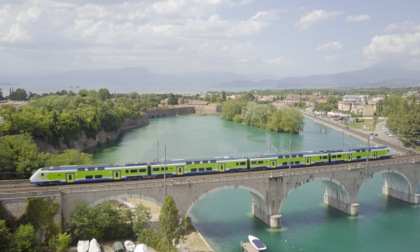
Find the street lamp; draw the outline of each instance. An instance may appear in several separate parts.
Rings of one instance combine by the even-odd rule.
[[[367,153],[366,166],[365,170],[367,170],[369,166],[368,167],[369,163],[368,165],[369,158],[370,148],[370,140],[374,138],[374,135],[370,134],[369,133],[368,138]]]

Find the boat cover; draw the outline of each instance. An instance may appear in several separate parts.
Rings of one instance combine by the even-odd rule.
[[[100,246],[96,239],[94,238],[90,241],[89,248],[89,252],[101,252]]]
[[[132,252],[134,251],[136,246],[135,245],[132,241],[128,240],[124,242],[124,246],[125,246],[127,252]]]
[[[79,240],[77,246],[77,252],[88,252],[89,248],[89,240]]]

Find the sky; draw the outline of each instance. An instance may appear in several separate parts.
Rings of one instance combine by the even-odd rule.
[[[420,1],[416,0],[268,0],[138,0],[134,1],[104,0],[0,0],[0,76],[39,73],[57,73],[75,70],[143,67],[156,73],[180,73],[221,71],[242,74],[265,74],[283,77],[336,73],[362,69],[382,62],[393,62],[410,69],[420,69]]]

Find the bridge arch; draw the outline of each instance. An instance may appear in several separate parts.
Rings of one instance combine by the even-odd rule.
[[[349,193],[344,184],[337,180],[333,178],[325,177],[312,177],[311,179],[302,181],[298,186],[291,188],[287,191],[286,196],[283,200],[281,200],[279,208],[279,213],[281,213],[281,210],[285,201],[290,194],[295,190],[305,184],[316,181],[321,181],[324,185],[326,189],[326,191],[324,197],[327,196],[330,198],[337,200],[346,204],[350,204],[351,200],[349,194]]]
[[[377,175],[382,174],[383,177],[385,182],[384,187],[395,191],[402,192],[408,194],[415,193],[417,190],[416,185],[415,185],[411,183],[409,178],[403,173],[397,170],[379,170],[381,171],[374,172],[370,178],[372,178]],[[357,198],[359,194],[360,190],[366,182],[370,180],[371,179],[365,179],[360,186],[357,191]]]
[[[97,200],[89,204],[88,203],[88,207],[92,207],[103,203],[109,201],[116,200],[114,201],[119,201],[123,199],[131,198],[135,198],[142,199],[152,202],[162,207],[163,203],[151,197],[143,195],[135,194],[118,194],[120,195],[116,195],[103,198]]]
[[[221,190],[230,189],[240,189],[244,190],[249,191],[251,195],[254,202],[257,202],[262,205],[266,207],[267,211],[271,213],[271,209],[269,205],[267,204],[265,200],[265,196],[259,191],[258,190],[251,187],[239,185],[225,185],[227,186],[222,186],[214,188],[200,195],[194,199],[188,208],[186,212],[186,216],[190,216],[189,215],[195,205],[202,199],[208,195]]]

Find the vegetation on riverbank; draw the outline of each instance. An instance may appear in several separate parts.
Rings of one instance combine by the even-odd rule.
[[[222,109],[221,118],[227,120],[232,121],[250,126],[269,130],[277,132],[294,133],[298,133],[304,128],[303,116],[297,108],[288,108],[277,110],[272,104],[258,104],[253,102],[249,102],[245,99],[240,99],[238,100],[229,100],[222,104]]]

